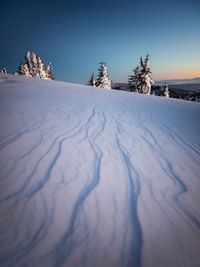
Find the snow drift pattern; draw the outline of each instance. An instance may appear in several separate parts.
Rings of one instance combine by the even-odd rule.
[[[84,86],[9,75],[3,75],[0,81],[0,112],[1,120],[0,143],[1,170],[0,185],[0,266],[42,266],[91,267],[95,266],[104,267],[118,266],[145,267],[159,266],[166,267],[178,266],[185,267],[200,267],[200,261],[200,193],[199,165],[200,159],[200,111],[199,104],[137,94]]]

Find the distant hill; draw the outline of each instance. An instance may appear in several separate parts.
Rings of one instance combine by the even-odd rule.
[[[170,85],[171,84],[200,84],[200,77],[195,77],[197,78],[189,79],[179,79],[163,80],[157,80],[156,79],[155,84],[160,85],[167,83]]]
[[[128,91],[129,85],[128,83],[112,83],[112,89],[120,90],[127,91]]]
[[[190,83],[192,84],[173,84],[169,85],[169,88],[175,88],[187,91],[200,92],[200,83],[198,84],[193,83],[195,84]]]
[[[200,92],[200,78],[196,77],[196,78],[191,79],[187,79],[179,80],[181,79],[167,80],[157,80],[155,81],[155,85],[159,85],[161,86],[166,84],[166,82],[169,86],[169,88],[174,89],[174,88],[182,90],[197,92]],[[129,86],[128,83],[113,83],[112,86],[113,89],[119,90],[128,91]]]
[[[185,79],[181,80],[179,79],[169,80],[165,80],[155,81],[155,85],[163,85],[167,83],[168,83],[170,89],[171,88],[175,88],[183,90],[198,92],[200,92],[200,78],[198,77],[191,79]]]

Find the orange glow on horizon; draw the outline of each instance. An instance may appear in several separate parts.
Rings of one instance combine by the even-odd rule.
[[[200,71],[192,72],[186,72],[188,73],[184,72],[184,73],[181,71],[174,71],[170,73],[169,72],[167,73],[152,73],[152,77],[156,80],[162,80],[179,79],[187,79],[200,78]],[[156,75],[153,75],[154,74]]]

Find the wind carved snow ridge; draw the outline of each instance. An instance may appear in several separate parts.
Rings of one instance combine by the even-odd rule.
[[[45,201],[41,201],[44,208],[44,212],[42,221],[41,222],[39,226],[38,224],[36,231],[32,234],[31,232],[29,238],[22,240],[14,250],[3,256],[0,256],[0,266],[8,267],[11,266],[17,266],[18,263],[22,260],[30,253],[33,251],[33,250],[40,242],[46,235],[48,230],[47,223],[47,210]],[[25,207],[28,203],[28,202],[24,204]]]
[[[45,121],[45,117],[42,117],[44,118],[40,121],[35,123],[33,126],[27,127],[24,128],[15,135],[7,138],[7,140],[2,141],[0,144],[0,150],[4,149],[7,145],[9,145],[13,143],[17,140],[24,135],[36,130],[39,129],[44,122]]]
[[[146,127],[142,121],[141,119],[139,123],[140,123],[142,127],[151,137],[153,141],[152,142],[148,141],[148,139],[143,136],[141,137],[144,141],[150,148],[155,156],[156,157],[159,163],[159,159],[161,159],[166,163],[167,169],[163,166],[161,162],[160,161],[160,165],[163,170],[167,175],[169,177],[173,180],[174,184],[179,188],[173,198],[174,202],[177,206],[188,218],[191,222],[195,224],[197,228],[200,228],[200,222],[194,214],[188,209],[185,206],[181,201],[180,196],[188,192],[188,190],[187,186],[181,178],[175,172],[172,164],[156,139],[153,135],[150,129]],[[193,151],[198,157],[200,154],[192,145],[185,141],[184,141],[182,137],[173,131],[163,122],[158,124],[157,122],[154,122],[159,128],[165,131],[170,137],[175,146],[177,146],[193,159],[194,161],[198,162],[194,156],[190,153],[190,155],[188,151],[185,147],[187,147]],[[176,141],[176,139],[180,140],[180,142]],[[153,142],[155,145],[153,146]],[[155,155],[158,154],[159,156]]]
[[[166,132],[167,132],[170,137],[176,144],[180,144],[181,149],[183,149],[184,153],[186,153],[191,156],[192,156],[195,161],[197,159],[191,155],[188,150],[188,148],[193,152],[199,156],[200,156],[200,152],[194,147],[199,145],[197,144],[193,144],[188,142],[188,137],[186,142],[183,138],[183,136],[182,138],[179,130],[179,134],[174,130],[170,129],[165,123],[162,123],[162,126],[160,123],[159,127],[161,128]],[[175,139],[178,139],[179,141],[178,143]]]
[[[15,197],[23,192],[30,183],[36,172],[39,165],[42,161],[52,150],[57,143],[57,151],[54,155],[47,169],[46,173],[43,178],[39,180],[37,184],[31,187],[25,195],[28,199],[25,205],[28,205],[28,201],[32,199],[35,194],[39,192],[48,181],[50,177],[51,172],[57,161],[61,152],[63,142],[78,135],[82,131],[86,128],[86,138],[88,138],[90,145],[93,150],[95,156],[95,160],[93,178],[89,184],[86,184],[81,193],[74,208],[71,220],[71,226],[68,232],[71,235],[73,235],[73,225],[80,207],[83,204],[84,200],[94,188],[98,184],[99,180],[100,164],[102,155],[101,151],[95,143],[95,140],[104,128],[105,122],[102,124],[101,129],[95,132],[92,132],[91,137],[88,134],[88,130],[90,126],[90,122],[95,115],[95,111],[94,109],[86,124],[87,128],[83,125],[80,126],[80,121],[71,129],[56,137],[48,149],[39,159],[36,163],[31,173],[19,190],[12,194],[0,200],[5,201]],[[38,228],[38,229],[31,238],[25,245],[19,247],[15,250],[13,254],[9,254],[9,256],[1,257],[0,262],[10,265],[11,264],[16,263],[22,259],[25,255],[29,254],[45,235],[48,229],[47,225],[47,209],[45,208],[45,213],[43,217],[44,218]],[[32,151],[38,146],[34,145],[32,149],[21,157],[23,158],[30,154],[30,151]],[[62,261],[62,257],[59,257],[59,260],[57,260],[56,266],[60,266],[60,261]],[[66,251],[64,251],[64,258],[68,257]],[[13,141],[17,140],[17,138],[14,138]],[[63,239],[67,238],[64,235]],[[45,206],[45,199],[43,203]],[[15,203],[16,206],[16,200]]]
[[[73,133],[72,132],[77,129],[78,125],[79,127],[80,122],[78,122],[72,129],[68,130],[64,133],[56,137],[46,152],[39,158],[30,174],[26,179],[22,185],[19,190],[12,194],[7,196],[2,199],[0,199],[0,201],[5,201],[9,199],[17,196],[23,192],[25,196],[26,194],[26,198],[30,198],[40,190],[42,189],[42,188],[49,179],[50,177],[51,171],[55,164],[61,152],[61,148],[62,144],[64,141],[73,137],[79,133],[80,129],[77,132]],[[58,142],[58,146],[57,151],[54,156],[48,167],[44,176],[36,185],[30,187],[32,188],[25,193],[24,191],[30,183],[36,173],[38,168],[41,163],[42,165],[43,160],[46,156],[50,154],[50,153],[57,143]],[[67,134],[72,134],[68,136],[63,138],[59,141],[58,141],[60,137]],[[21,159],[29,155],[30,151],[23,155]],[[33,151],[37,146],[33,146],[31,150]],[[18,163],[16,162],[13,167]]]
[[[94,155],[93,173],[91,181],[88,181],[83,188],[80,193],[73,208],[72,214],[70,220],[69,226],[65,233],[64,233],[62,238],[57,244],[53,250],[52,253],[55,262],[54,266],[62,266],[67,259],[70,255],[76,245],[76,240],[73,240],[75,235],[74,233],[75,229],[75,224],[78,214],[86,199],[98,184],[100,179],[100,172],[102,155],[103,155],[101,150],[95,141],[98,137],[104,130],[106,122],[105,116],[103,116],[104,120],[101,125],[97,125],[97,129],[92,129],[95,125],[92,121],[95,116],[100,116],[94,108],[92,113],[87,122],[85,126],[85,132],[86,132],[85,136],[82,140],[83,142],[86,138],[89,143]],[[91,129],[91,134],[89,133]]]
[[[126,150],[123,146],[120,141],[119,136],[122,132],[122,127],[120,123],[116,120],[116,126],[117,130],[116,137],[116,143],[121,154],[123,159],[124,165],[127,172],[128,179],[127,194],[127,200],[129,207],[130,221],[132,225],[132,239],[130,247],[129,256],[127,267],[132,267],[130,266],[139,267],[141,266],[141,254],[143,242],[142,237],[142,230],[138,216],[137,211],[137,205],[138,199],[140,192],[141,187],[140,184],[138,172],[135,170],[130,161]]]

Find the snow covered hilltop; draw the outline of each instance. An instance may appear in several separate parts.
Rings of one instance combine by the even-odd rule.
[[[0,78],[0,116],[1,120],[0,139],[0,266],[20,266],[113,267],[123,266],[140,267],[200,267],[200,174],[200,105],[196,103],[99,88],[53,81],[2,74]]]

